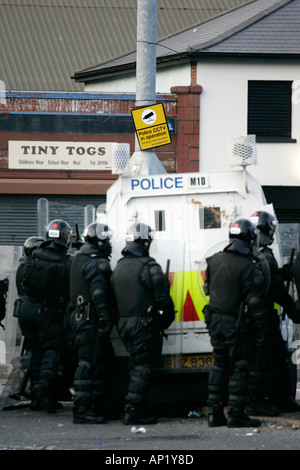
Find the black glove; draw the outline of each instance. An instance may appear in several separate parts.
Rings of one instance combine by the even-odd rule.
[[[160,328],[163,330],[167,329],[172,323],[174,321],[175,317],[175,313],[173,301],[170,298],[170,301],[166,302],[162,307],[160,317]]]
[[[280,270],[280,275],[283,281],[293,282],[293,267],[289,264],[285,264],[285,266],[284,264]]]
[[[78,251],[84,244],[84,242],[80,240],[72,240],[72,244],[71,245],[72,247],[77,249]]]
[[[287,313],[288,317],[296,324],[300,324],[300,303],[298,300],[294,302],[293,308],[289,311]]]
[[[98,331],[102,333],[109,334],[112,328],[113,324],[113,318],[111,314],[108,310],[104,310],[104,308],[99,315],[98,318]]]

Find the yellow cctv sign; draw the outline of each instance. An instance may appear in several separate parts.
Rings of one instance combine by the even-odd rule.
[[[137,108],[131,111],[132,116],[133,118],[137,136],[141,150],[144,150],[161,146],[171,143],[171,138],[170,136],[164,108],[162,103],[158,103],[141,108]]]

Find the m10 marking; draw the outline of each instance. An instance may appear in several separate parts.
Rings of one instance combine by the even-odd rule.
[[[189,186],[192,187],[207,187],[208,185],[207,178],[205,175],[199,176],[190,176],[189,179]]]

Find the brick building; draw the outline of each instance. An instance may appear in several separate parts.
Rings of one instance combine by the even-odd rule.
[[[75,142],[83,148],[83,142],[128,142],[132,153],[134,149],[134,129],[130,112],[135,102],[135,96],[124,89],[118,94],[86,91],[84,84],[73,79],[74,72],[96,64],[104,64],[114,58],[132,51],[136,45],[137,0],[128,0],[117,3],[104,0],[24,0],[0,0],[0,15],[2,27],[0,31],[0,211],[0,245],[22,245],[23,241],[38,230],[38,200],[49,201],[47,217],[62,215],[73,223],[83,217],[75,210],[104,203],[106,190],[116,177],[108,170],[75,170],[61,167],[44,169],[31,165],[18,165],[18,142],[25,142],[24,147],[42,147],[44,141],[57,147],[64,142]],[[167,172],[198,170],[199,158],[199,106],[201,89],[192,73],[188,86],[167,88],[167,93],[158,95],[156,100],[163,102],[171,131],[172,143],[155,151]],[[157,0],[157,40],[167,37],[194,25],[204,24],[214,18],[253,2],[253,0],[215,0],[213,9],[207,0]],[[196,66],[191,64],[192,72],[196,73]],[[183,85],[179,79],[174,85]]]
[[[97,148],[98,143],[124,142],[130,144],[130,150],[133,154],[135,142],[135,131],[131,111],[135,106],[135,96],[130,94],[52,93],[7,92],[0,105],[0,205],[2,217],[0,223],[0,244],[21,245],[25,238],[38,232],[38,201],[42,198],[48,201],[49,218],[60,216],[70,221],[71,226],[78,222],[82,230],[84,222],[83,213],[87,205],[97,206],[105,203],[105,195],[108,188],[117,177],[111,170],[70,169],[60,161],[54,170],[47,165],[45,169],[41,169],[35,162],[49,159],[45,147],[57,148],[62,143],[72,143],[74,155],[78,150],[80,157],[87,147],[83,144],[90,143],[89,148]],[[163,103],[173,143],[156,149],[156,154],[168,172],[198,171],[199,137],[199,112],[201,88],[194,83],[190,86],[174,87],[170,94],[158,95],[156,100]]]

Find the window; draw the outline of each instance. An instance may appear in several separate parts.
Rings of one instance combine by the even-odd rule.
[[[204,229],[221,228],[221,212],[219,207],[204,207],[199,209],[199,215],[200,229]]]
[[[165,231],[165,211],[157,210],[159,211],[155,211],[155,231]]]
[[[248,134],[255,134],[257,142],[291,142],[291,125],[292,103],[292,81],[248,81]]]

